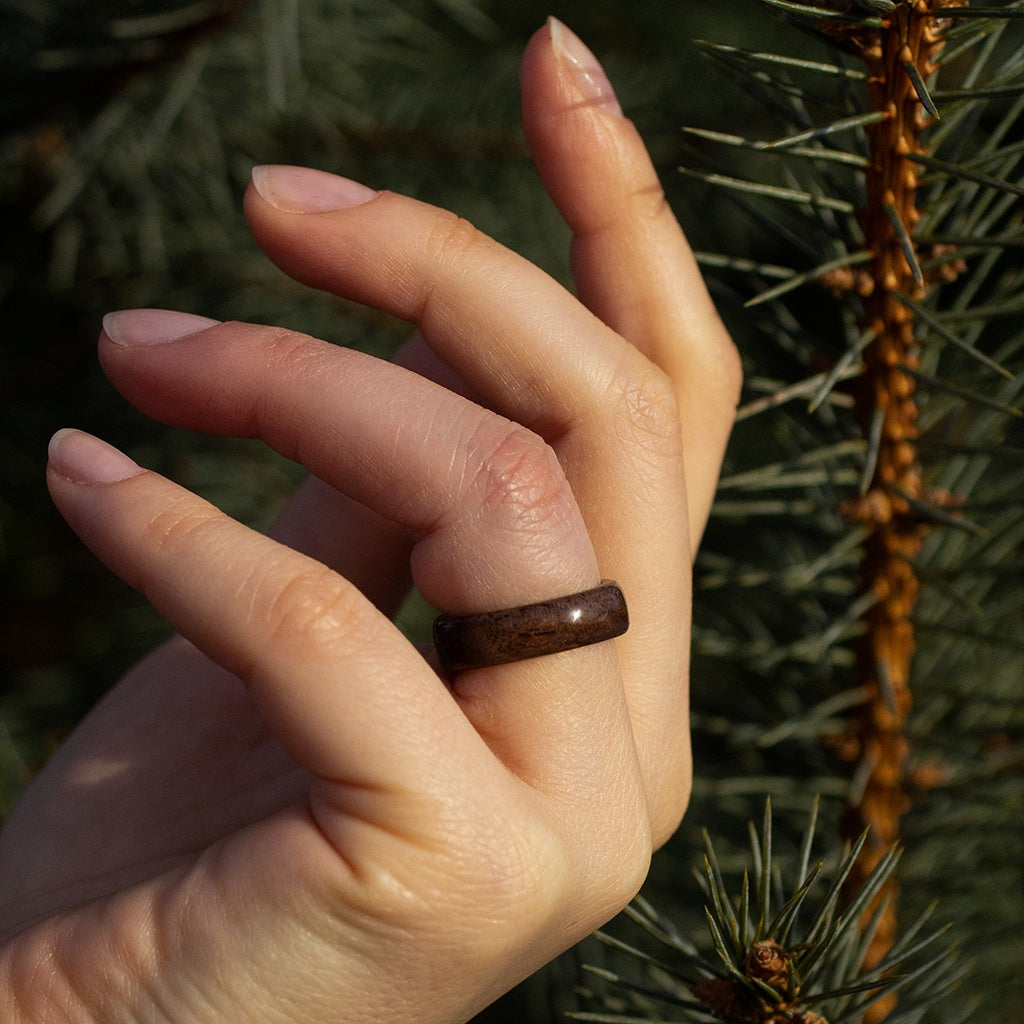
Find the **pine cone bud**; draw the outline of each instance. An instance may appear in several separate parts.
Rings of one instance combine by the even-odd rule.
[[[747,976],[767,984],[781,993],[787,992],[789,977],[787,952],[781,945],[773,940],[763,940],[753,944],[748,952],[744,962],[744,969]]]

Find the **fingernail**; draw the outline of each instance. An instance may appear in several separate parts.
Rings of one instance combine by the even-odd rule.
[[[56,432],[49,443],[49,465],[55,472],[76,484],[92,484],[113,483],[143,473],[143,469],[120,451],[95,437],[78,430],[65,428]]]
[[[572,71],[585,98],[590,102],[621,116],[622,110],[611,84],[601,65],[592,52],[577,35],[555,17],[549,17],[548,26],[552,47],[557,58]]]
[[[131,309],[107,313],[103,319],[103,330],[110,339],[120,345],[155,345],[174,341],[197,333],[207,328],[218,325],[220,321],[199,315],[159,309]]]
[[[283,165],[263,165],[252,168],[252,180],[255,190],[268,203],[281,211],[295,213],[315,213],[339,210],[365,202],[378,193],[356,181],[315,169]]]

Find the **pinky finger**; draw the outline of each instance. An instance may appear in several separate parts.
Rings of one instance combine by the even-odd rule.
[[[205,501],[152,472],[145,471],[121,453],[88,434],[65,429],[52,440],[47,480],[55,503],[78,535],[115,573],[147,596],[156,609],[205,654],[244,680],[270,728],[293,757],[312,774],[329,780],[396,791],[412,778],[423,786],[423,765],[436,760],[419,748],[437,737],[430,723],[447,730],[449,750],[458,757],[458,737],[470,730],[437,677],[393,624],[350,583],[318,562],[232,520]]]

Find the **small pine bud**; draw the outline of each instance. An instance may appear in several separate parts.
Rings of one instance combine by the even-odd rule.
[[[778,943],[770,939],[753,943],[744,961],[744,970],[748,977],[762,982],[783,993],[787,990],[789,975],[787,951]]]

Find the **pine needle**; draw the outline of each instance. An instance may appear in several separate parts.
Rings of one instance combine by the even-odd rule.
[[[758,933],[764,935],[771,918],[771,879],[773,867],[772,852],[772,809],[770,796],[766,800],[762,827],[760,857],[760,870],[758,874],[756,890],[759,908],[759,923],[757,929]]]
[[[867,158],[859,154],[822,146],[806,147],[795,145],[780,146],[775,142],[766,142],[690,126],[684,126],[681,130],[686,134],[732,147],[764,153],[770,155],[777,154],[788,157],[798,157],[841,164],[860,169],[866,168],[868,164]],[[882,120],[884,115],[875,119]]]
[[[1014,377],[1010,371],[963,339],[954,334],[946,328],[925,308],[902,292],[896,292],[895,297],[938,337],[967,353],[983,365],[1011,381]]]
[[[853,378],[861,372],[860,367],[847,364],[840,366],[840,363],[827,374],[819,374],[787,386],[774,387],[771,392],[763,397],[744,404],[737,409],[735,422],[739,422],[796,399],[812,395],[807,411],[812,412],[826,400],[831,389],[840,381]],[[848,395],[836,396],[840,405],[849,405],[853,402]],[[849,355],[851,364],[859,353],[845,353],[844,359]]]
[[[685,175],[693,177],[712,185],[804,206],[827,209],[849,215],[855,212],[855,206],[847,201],[825,196],[816,196],[810,192],[735,178],[723,174],[704,172],[681,166],[677,169]]]
[[[935,314],[935,319],[943,323],[963,323],[983,325],[996,318],[1020,316],[1024,311],[1024,299],[1016,297],[1013,301],[973,306],[965,309],[958,309],[939,312]]]
[[[927,168],[955,177],[1017,196],[1024,196],[1024,186],[1017,183],[974,172],[963,166],[920,154],[909,154],[907,158]]]
[[[848,68],[835,64],[808,60],[775,53],[744,50],[738,47],[695,39],[694,44],[703,49],[735,57],[746,61],[764,63],[862,82],[868,78],[867,73],[859,69]]]
[[[884,206],[886,214],[895,232],[902,251],[916,283],[920,285],[924,283],[924,276],[918,261],[914,244],[906,227],[896,207],[888,203]]]
[[[924,79],[916,65],[913,61],[904,61],[903,67],[922,105],[930,116],[937,119],[941,116],[934,102]]]
[[[224,3],[219,0],[199,0],[199,1],[157,13],[114,18],[108,22],[108,32],[112,38],[126,40],[168,35],[198,26],[225,12],[236,4]]]
[[[833,271],[870,262],[874,255],[869,251],[858,251],[823,263],[811,270],[794,274],[785,281],[749,299],[745,304],[746,308],[754,307],[775,299],[811,281],[816,281]]]
[[[859,368],[854,365],[855,361],[859,360],[865,350],[875,338],[874,332],[870,330],[861,333],[855,344],[847,349],[829,372],[821,375],[821,382],[818,388],[814,393],[808,407],[808,412],[814,412],[831,394],[836,384],[855,375],[859,372]]]
[[[768,264],[746,258],[705,252],[694,252],[694,258],[700,266],[735,271],[739,273],[756,275],[761,277],[789,279],[798,272],[792,268],[772,264]]]
[[[963,249],[1007,249],[1024,248],[1024,233],[1010,235],[1001,235],[979,236],[944,234],[919,235],[917,239],[920,245],[937,246],[953,246]]]
[[[992,99],[1014,98],[1024,94],[1024,84],[986,87],[966,89],[950,89],[936,90],[931,93],[932,98],[937,102],[956,101],[986,102]]]
[[[828,8],[822,8],[808,4],[792,2],[792,0],[759,0],[760,3],[787,13],[823,20],[838,20],[856,24],[868,28],[882,28],[884,23],[880,18],[856,14],[850,11],[843,12]]]
[[[773,141],[764,144],[763,148],[767,150],[783,149],[804,142],[829,136],[889,119],[889,114],[884,111],[873,111],[835,121],[823,126],[801,132]]]
[[[984,7],[970,8],[957,8],[944,6],[929,12],[922,12],[922,17],[959,20],[988,18],[1010,20],[1024,18],[1024,9],[1014,7],[1000,8]]]
[[[898,366],[901,372],[913,378],[917,383],[926,388],[943,391],[956,396],[972,404],[991,409],[1001,413],[1019,418],[1024,417],[1024,413],[1021,409],[954,384],[950,380],[936,378],[906,366]]]

